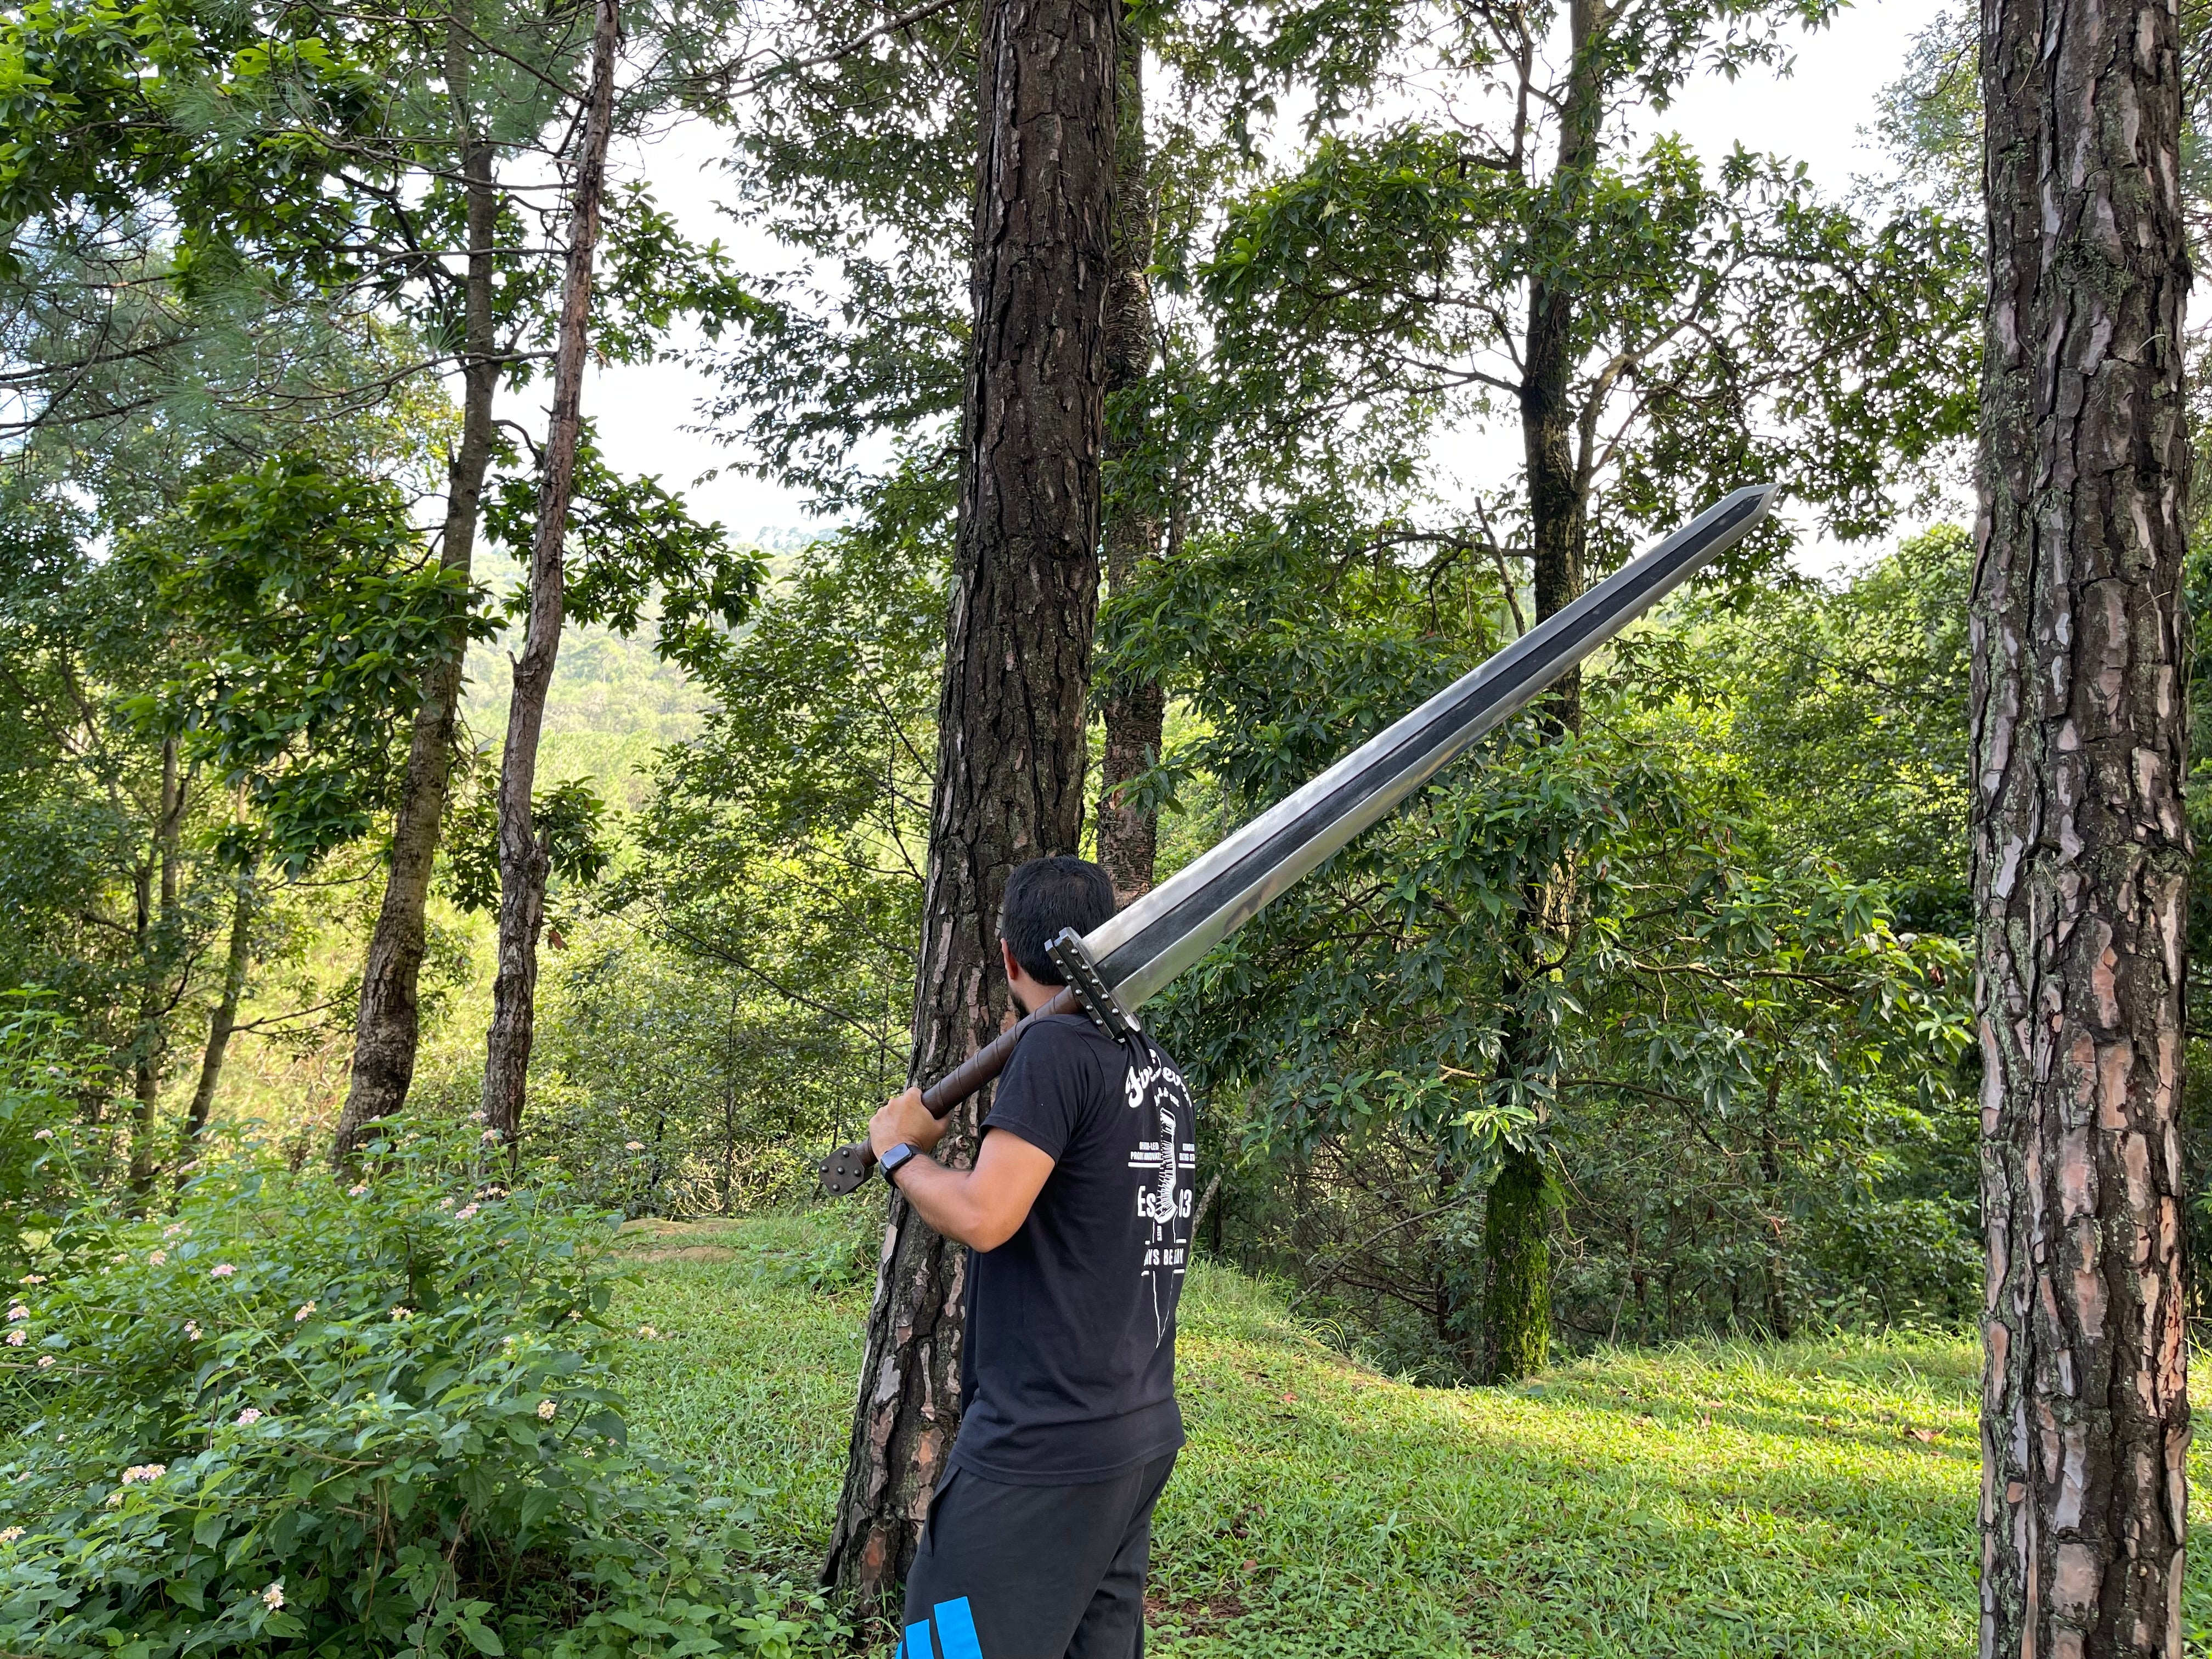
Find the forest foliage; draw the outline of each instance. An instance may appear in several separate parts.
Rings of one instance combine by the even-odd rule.
[[[748,467],[814,503],[815,528],[750,537],[696,516],[684,480],[623,475],[586,443],[568,549],[570,634],[533,808],[552,872],[529,1105],[517,1146],[485,1149],[474,1109],[499,891],[495,754],[543,456],[528,402],[550,352],[590,8],[455,0],[400,9],[58,0],[0,21],[0,1211],[23,1313],[8,1321],[0,1636],[88,1654],[126,1630],[151,1653],[369,1641],[556,1655],[828,1640],[835,1620],[780,1585],[723,1574],[745,1530],[625,1438],[608,1295],[594,1243],[605,1218],[726,1216],[802,1200],[815,1160],[906,1079],[945,639],[975,147],[975,19],[961,8],[625,5],[624,142],[685,130],[709,149],[751,263],[629,180],[609,196],[592,348],[606,362],[681,359],[714,386],[698,418]],[[1888,96],[1875,174],[1837,197],[1784,155],[1695,154],[1667,125],[1674,100],[1791,58],[1830,15],[1820,3],[1630,4],[1608,52],[1561,70],[1566,8],[1192,2],[1129,11],[1145,51],[1154,338],[1144,374],[1110,402],[1106,515],[1145,525],[1147,552],[1103,608],[1093,687],[1158,686],[1165,724],[1126,799],[1158,816],[1162,877],[1490,653],[1727,488],[1778,478],[1792,510],[1593,662],[1575,694],[1500,731],[1170,988],[1150,1016],[1200,1095],[1206,1243],[1392,1371],[1431,1384],[1494,1374],[1494,1312],[1534,1260],[1561,1346],[1960,1323],[1977,1287],[1966,726],[1970,537],[1951,519],[1972,415],[1979,301],[1968,23],[1939,21]],[[410,1107],[340,1174],[325,1164],[425,687],[463,663],[468,684],[429,894]],[[1501,1254],[1503,1172],[1546,1253]],[[1842,574],[1815,580],[1792,562],[1815,535],[1850,544]],[[2186,1111],[2192,1170],[2212,1129],[2201,1084]]]
[[[1823,587],[1788,574],[1782,538],[1753,543],[1699,594],[1595,665],[1571,742],[1526,723],[1455,769],[1174,990],[1159,1017],[1212,1106],[1217,1250],[1297,1279],[1308,1306],[1389,1335],[1420,1371],[1480,1373],[1483,1197],[1499,1158],[1534,1157],[1550,1171],[1559,1330],[1569,1341],[1810,1320],[1950,1320],[1965,1307],[1961,536],[1940,527]],[[126,256],[146,270],[162,328],[139,367],[62,374],[85,343],[74,325],[21,312],[27,404],[9,487],[6,690],[14,707],[0,816],[11,929],[3,974],[103,1060],[80,1109],[103,1154],[142,1194],[187,1163],[209,1114],[264,1120],[307,1157],[331,1108],[360,950],[424,663],[511,648],[534,453],[504,428],[485,497],[494,550],[472,574],[437,559],[427,509],[461,437],[435,366],[456,347],[453,268],[393,255],[459,234],[434,147],[465,141],[424,100],[440,35],[319,31],[308,14],[273,13],[250,51],[213,28],[175,34],[155,90],[120,79],[113,39],[31,20],[12,36],[38,122],[114,122],[131,141],[18,165],[20,292],[59,267],[112,331],[133,322],[100,274]],[[1478,297],[1547,280],[1604,295],[1574,312],[1574,391],[1591,574],[1724,484],[1771,471],[1832,532],[1872,535],[1929,495],[1965,428],[1973,311],[1970,228],[1900,186],[1824,198],[1802,169],[1631,137],[1630,113],[1662,111],[1702,54],[1779,61],[1804,20],[1780,8],[1718,26],[1656,8],[1626,38],[1603,89],[1583,197],[1500,113],[1541,76],[1528,21],[1194,9],[1146,20],[1166,82],[1188,98],[1153,100],[1158,368],[1113,410],[1121,457],[1109,495],[1161,526],[1161,555],[1109,599],[1101,683],[1135,675],[1166,690],[1171,718],[1155,763],[1131,790],[1161,816],[1164,872],[1527,626],[1533,604],[1528,497],[1454,481],[1438,438],[1515,419],[1510,317]],[[626,131],[691,110],[720,122],[740,210],[806,264],[806,276],[744,273],[640,189],[610,204],[604,349],[688,355],[727,389],[710,417],[734,458],[803,487],[841,516],[762,556],[696,521],[669,481],[618,477],[588,447],[568,602],[607,685],[653,709],[616,765],[604,740],[565,770],[558,720],[537,809],[553,860],[545,1003],[525,1148],[629,1214],[737,1210],[799,1193],[811,1158],[902,1079],[925,863],[962,308],[971,91],[967,27],[944,14],[810,67],[785,67],[747,15],[637,14],[631,56],[653,68],[624,98]],[[418,1107],[467,1104],[494,901],[492,781],[467,761],[433,889]],[[552,228],[527,167],[556,161],[580,26],[565,13],[479,20],[498,48],[477,52],[504,214]],[[502,252],[495,326],[532,374],[550,294],[548,266]],[[234,935],[234,1075],[196,1115]],[[1474,103],[1432,105],[1419,78],[1450,62]],[[242,307],[273,346],[248,359],[224,343]],[[303,109],[348,124],[351,149],[319,148]],[[485,756],[500,718],[480,694],[466,742]],[[1518,1032],[1546,1031],[1540,1065],[1505,1062]],[[212,167],[216,131],[252,165]]]

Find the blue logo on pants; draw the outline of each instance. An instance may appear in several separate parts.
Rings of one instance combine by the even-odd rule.
[[[935,1605],[933,1613],[938,1654],[932,1654],[931,1620],[907,1626],[899,1659],[983,1659],[969,1599],[963,1597]]]

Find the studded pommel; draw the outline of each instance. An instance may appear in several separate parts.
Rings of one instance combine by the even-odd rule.
[[[823,1190],[832,1195],[845,1195],[856,1190],[866,1181],[874,1160],[866,1141],[836,1148],[823,1162],[820,1171]]]

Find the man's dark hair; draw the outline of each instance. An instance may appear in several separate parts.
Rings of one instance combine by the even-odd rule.
[[[1008,878],[1002,902],[999,932],[1024,971],[1042,984],[1060,985],[1065,981],[1046,951],[1048,942],[1067,927],[1085,935],[1112,916],[1116,908],[1111,879],[1099,865],[1070,855],[1058,855],[1030,860],[1017,866]]]

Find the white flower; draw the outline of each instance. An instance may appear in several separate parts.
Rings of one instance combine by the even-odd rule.
[[[21,1328],[9,1331],[6,1340],[8,1346],[20,1347],[27,1342],[27,1332]]]
[[[33,1139],[41,1141],[52,1139],[54,1132],[49,1127],[43,1127],[34,1132]]]
[[[412,1310],[404,1306],[395,1305],[390,1311],[391,1318],[396,1322],[404,1322],[412,1319]]]
[[[24,1536],[24,1528],[20,1526],[10,1526],[0,1531],[0,1544],[11,1544]]]
[[[236,1269],[233,1264],[226,1263],[218,1263],[210,1271],[210,1276],[218,1279],[226,1279],[234,1275]]]
[[[567,1314],[567,1318],[572,1322],[582,1320],[583,1316],[580,1310],[571,1309]]]
[[[26,1285],[39,1285],[47,1282],[46,1276],[35,1273],[23,1275],[20,1282]]]
[[[258,1408],[249,1407],[241,1411],[235,1421],[239,1426],[250,1426],[259,1420],[264,1414]]]
[[[512,1350],[518,1345],[518,1338],[511,1334],[503,1338],[503,1347]]]
[[[55,1357],[51,1354],[42,1354],[36,1362],[39,1369],[49,1369],[56,1363]]]
[[[641,1141],[633,1139],[625,1143],[625,1147],[627,1151],[636,1152],[645,1150],[645,1144]]]
[[[488,1128],[482,1132],[481,1140],[487,1144],[495,1144],[500,1139],[500,1132],[495,1128]]]
[[[274,1612],[281,1609],[284,1605],[285,1600],[283,1589],[283,1580],[274,1581],[261,1592],[259,1597],[270,1611]]]
[[[449,1195],[440,1200],[437,1207],[442,1210],[452,1210],[453,1204],[453,1199]]]
[[[474,1218],[479,1212],[479,1206],[472,1202],[456,1212],[455,1219],[465,1221]]]
[[[311,1300],[300,1306],[294,1316],[295,1322],[302,1322],[316,1311],[318,1304]]]
[[[8,1310],[7,1318],[9,1322],[13,1322],[27,1320],[30,1316],[27,1306],[19,1302],[11,1304]]]
[[[185,1231],[185,1226],[180,1223],[166,1227],[163,1231],[162,1237],[166,1238],[173,1237]]]
[[[356,1198],[365,1195],[369,1190],[368,1183],[362,1182],[348,1189],[348,1196]]]
[[[166,1472],[166,1464],[151,1463],[127,1468],[122,1474],[122,1481],[125,1486],[143,1482],[152,1483]]]
[[[158,1267],[165,1264],[167,1259],[166,1251],[157,1249],[149,1254],[149,1265]]]
[[[125,1495],[119,1488],[110,1493],[105,1502],[105,1506],[112,1508],[120,1506]]]
[[[479,1109],[471,1112],[469,1115],[472,1121],[481,1123],[487,1121],[487,1114],[483,1111]]]
[[[202,1335],[202,1331],[197,1321],[188,1319],[184,1325],[184,1332],[188,1340],[197,1340]]]
[[[558,1411],[556,1402],[550,1399],[540,1401],[537,1407],[537,1414],[541,1420],[551,1421]]]
[[[637,1328],[637,1334],[641,1339],[653,1340],[658,1337],[659,1334],[654,1327],[649,1324],[641,1324]]]

